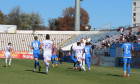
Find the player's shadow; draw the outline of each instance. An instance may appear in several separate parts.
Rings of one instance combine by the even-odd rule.
[[[106,75],[118,77],[123,77],[120,75],[116,75],[112,74],[108,74]]]
[[[76,71],[72,69],[74,68],[67,68],[66,71]]]
[[[43,74],[47,74],[44,72],[39,72],[35,71],[35,72],[32,70],[24,70],[27,71],[37,73]]]
[[[24,70],[27,71],[33,72],[33,70]]]

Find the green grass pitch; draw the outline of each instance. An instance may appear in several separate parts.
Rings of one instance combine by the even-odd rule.
[[[76,71],[72,69],[73,65],[72,63],[67,63],[59,64],[59,66],[54,68],[50,67],[49,73],[47,74],[48,75],[44,74],[45,70],[45,63],[41,60],[39,61],[41,66],[42,66],[41,71],[41,73],[38,73],[38,67],[36,71],[37,72],[32,72],[34,64],[34,60],[16,59],[12,59],[12,66],[8,67],[5,67],[5,61],[4,59],[0,59],[0,84],[140,84],[140,69],[131,69],[131,73],[130,77],[123,78],[122,76],[123,74],[123,69],[121,68],[110,67],[96,66],[92,66],[91,71],[88,71],[88,70],[85,72],[81,71],[79,72],[78,70]]]

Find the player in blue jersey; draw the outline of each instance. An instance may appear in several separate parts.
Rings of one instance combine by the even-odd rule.
[[[123,55],[124,69],[124,77],[126,77],[126,66],[127,68],[127,77],[131,76],[130,75],[130,67],[131,59],[132,55],[131,57],[131,51],[135,49],[134,48],[132,44],[130,43],[130,39],[125,39],[125,42],[127,43],[122,44],[121,51],[123,51]]]
[[[56,67],[58,67],[57,60],[57,48],[54,46],[53,45],[52,51],[52,55],[51,59],[52,63],[52,67],[54,67],[53,61],[54,62],[55,60]]]
[[[75,53],[72,53],[72,54],[71,58],[74,63],[73,71],[74,69],[78,69],[79,63],[78,65],[78,60],[76,58]],[[75,68],[76,63],[77,65]]]
[[[33,55],[35,60],[34,71],[35,71],[37,64],[39,68],[39,73],[41,70],[41,66],[39,64],[38,57],[39,59],[40,51],[40,44],[42,44],[38,41],[38,37],[36,36],[35,35],[34,40],[31,44],[31,49],[33,49]]]
[[[88,42],[86,42],[86,45],[83,51],[84,51],[85,55],[85,58],[88,69],[91,70],[90,67],[90,63],[92,52],[92,50],[91,45],[90,47]]]

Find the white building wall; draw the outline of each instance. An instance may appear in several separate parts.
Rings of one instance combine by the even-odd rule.
[[[140,28],[140,0],[133,0],[132,7],[132,26],[134,27],[139,26]]]

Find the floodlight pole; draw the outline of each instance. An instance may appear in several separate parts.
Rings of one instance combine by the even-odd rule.
[[[75,0],[75,31],[80,31],[80,1],[83,1],[81,0]]]

